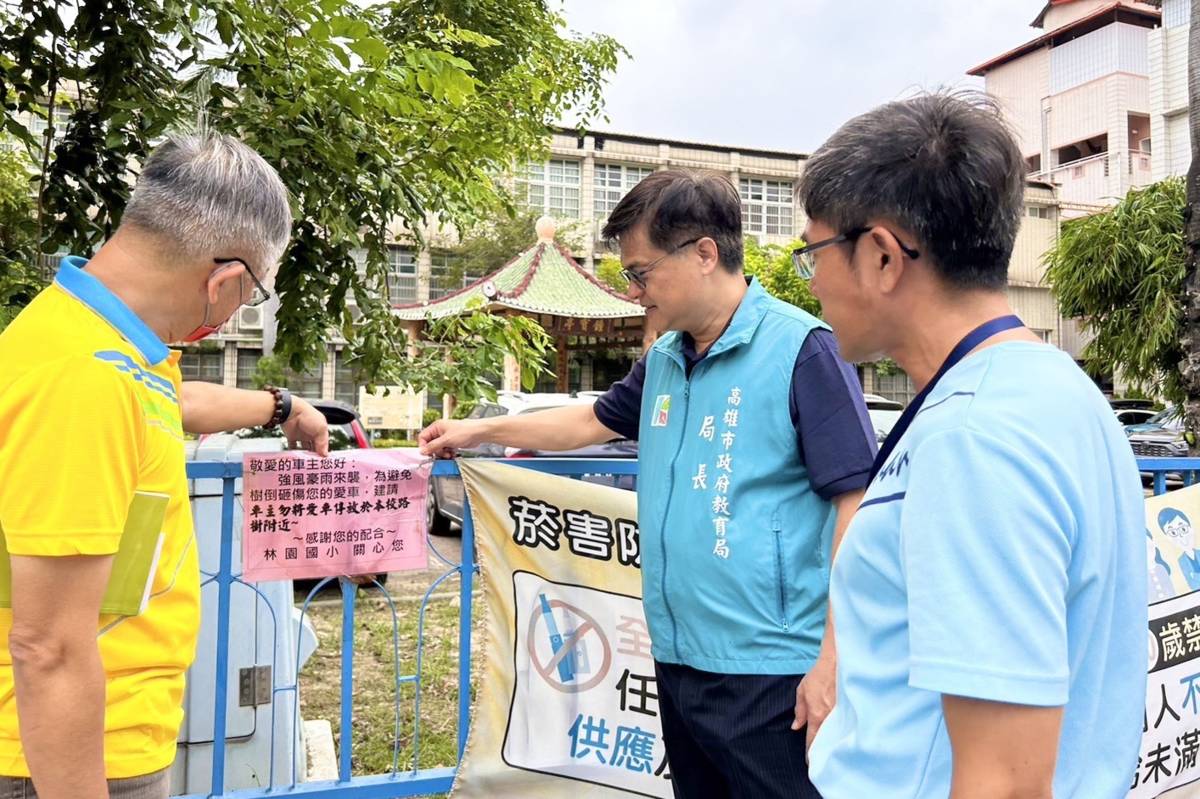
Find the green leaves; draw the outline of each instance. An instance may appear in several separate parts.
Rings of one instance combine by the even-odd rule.
[[[365,379],[382,384],[404,382],[407,357],[404,336],[388,308],[386,286],[390,231],[401,233],[409,244],[420,244],[430,219],[469,228],[509,208],[493,179],[518,162],[541,156],[550,124],[569,116],[583,123],[601,111],[603,84],[624,51],[612,38],[571,36],[542,0],[483,0],[419,3],[403,0],[370,4],[346,0],[166,0],[81,0],[75,19],[64,19],[50,0],[26,0],[19,19],[0,8],[0,97],[6,98],[4,125],[37,153],[38,141],[19,120],[48,96],[66,96],[65,88],[79,86],[83,92],[64,137],[38,166],[42,204],[40,247],[88,252],[113,233],[137,169],[160,134],[193,127],[199,117],[208,128],[237,136],[258,149],[279,172],[291,195],[297,225],[279,273],[278,354],[294,370],[319,360],[333,331],[344,331]],[[497,340],[471,333],[492,355],[453,352],[460,368],[491,363],[498,345],[536,356],[537,332],[514,320]],[[354,250],[366,250],[366,268],[359,272]],[[464,388],[481,380],[478,370],[464,378]],[[362,317],[353,321],[352,300]]]
[[[747,275],[754,276],[760,281],[767,292],[816,316],[820,316],[820,307],[807,282],[799,277],[791,261],[791,251],[802,243],[797,241],[786,247],[775,245],[760,245],[754,237],[745,237],[744,242],[744,268]]]
[[[1114,373],[1150,393],[1160,393],[1173,402],[1182,402],[1185,393],[1179,370],[1183,355],[1180,339],[1186,272],[1183,231],[1186,199],[1183,179],[1173,178],[1131,192],[1113,209],[1064,223],[1058,244],[1046,254],[1046,279],[1064,316],[1082,319],[1085,331],[1094,335],[1082,354],[1088,369],[1095,374]]]

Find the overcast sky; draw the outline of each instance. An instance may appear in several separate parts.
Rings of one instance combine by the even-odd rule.
[[[632,55],[622,62],[606,90],[608,122],[594,122],[594,128],[648,136],[765,149],[811,152],[845,120],[880,103],[899,98],[917,88],[956,86],[982,88],[982,80],[966,76],[965,71],[1040,34],[1028,25],[1043,7],[1043,0],[560,0],[570,29],[582,32],[601,32],[614,36]]]

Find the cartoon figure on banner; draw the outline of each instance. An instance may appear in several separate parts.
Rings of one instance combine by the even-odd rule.
[[[1190,520],[1186,514],[1175,508],[1167,507],[1160,511],[1157,518],[1158,525],[1162,532],[1180,548],[1181,552],[1178,562],[1182,575],[1190,589],[1200,589],[1200,554],[1195,551],[1195,537]]]

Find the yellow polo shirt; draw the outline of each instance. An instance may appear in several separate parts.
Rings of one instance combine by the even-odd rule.
[[[165,539],[146,611],[135,617],[100,616],[97,625],[99,650],[106,674],[105,755],[108,778],[125,778],[153,773],[172,764],[182,715],[185,674],[194,657],[199,626],[199,568],[186,480],[181,419],[179,353],[170,351],[141,320],[97,279],[83,271],[84,259],[66,257],[55,280],[0,335],[0,526],[11,554],[26,556],[108,555],[117,551],[128,508],[136,489],[170,495],[164,526]],[[0,608],[0,776],[29,776],[20,739],[8,640],[12,611]]]

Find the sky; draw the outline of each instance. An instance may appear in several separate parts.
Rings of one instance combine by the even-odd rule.
[[[904,97],[916,89],[950,86],[982,89],[982,80],[965,75],[967,70],[1042,33],[1028,26],[1044,5],[1044,0],[559,0],[569,28],[580,33],[605,33],[617,39],[631,54],[621,63],[605,91],[608,120],[591,123],[593,129],[723,145],[807,153],[815,149],[846,120],[881,103]]]

